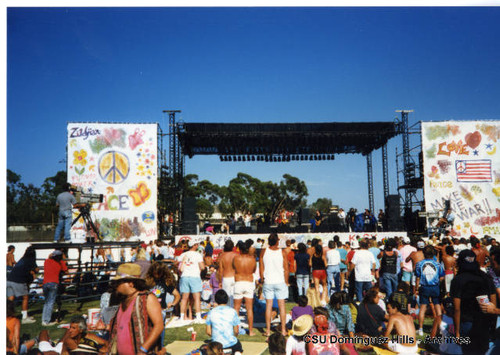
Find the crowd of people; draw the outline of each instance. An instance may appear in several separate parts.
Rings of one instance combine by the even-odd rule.
[[[166,354],[164,342],[167,323],[183,326],[204,323],[211,341],[199,351],[206,354],[243,353],[243,348],[238,338],[240,334],[256,335],[255,329],[262,329],[272,354],[352,354],[374,347],[385,348],[401,354],[417,354],[422,348],[432,353],[451,354],[493,354],[500,351],[500,343],[496,337],[498,309],[497,299],[500,295],[500,245],[491,237],[443,238],[396,237],[380,240],[365,238],[344,242],[337,236],[327,241],[316,239],[298,243],[271,233],[266,240],[226,241],[222,251],[216,251],[209,235],[200,243],[192,239],[174,243],[152,242],[133,249],[131,254],[115,261],[109,251],[98,247],[94,261],[104,269],[117,265],[101,297],[101,319],[89,329],[84,319],[72,318],[66,335],[56,344],[51,343],[48,332],[44,330],[38,337],[21,343],[19,337],[21,325],[36,322],[28,313],[29,285],[39,272],[34,247],[28,247],[21,259],[15,262],[10,246],[7,255],[8,266],[7,287],[8,306],[7,321],[7,345],[9,353],[18,354],[36,351],[60,354],[98,353],[117,354]],[[47,327],[55,324],[53,309],[60,287],[61,276],[68,272],[66,249],[55,249],[44,262],[43,285],[44,303],[40,325]],[[16,315],[13,301],[21,298],[21,321]],[[297,303],[290,312],[286,312],[286,302]],[[426,325],[425,318],[432,318],[432,326]]]

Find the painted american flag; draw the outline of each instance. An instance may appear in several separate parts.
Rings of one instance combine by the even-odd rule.
[[[484,159],[486,160],[456,160],[456,173],[458,182],[492,182],[492,176],[491,167],[492,165],[491,160]]]

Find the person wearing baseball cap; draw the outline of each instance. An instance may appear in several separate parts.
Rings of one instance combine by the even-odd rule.
[[[189,249],[178,257],[179,263],[179,271],[181,275],[179,283],[179,289],[182,296],[180,304],[180,322],[184,322],[188,299],[190,294],[192,294],[194,299],[194,306],[196,313],[196,323],[203,323],[201,316],[201,299],[202,283],[200,275],[205,266],[202,254],[197,251],[199,244],[199,242],[194,239],[188,239],[188,245]]]
[[[163,347],[159,340],[164,327],[160,303],[155,295],[147,291],[146,281],[140,277],[141,273],[141,266],[131,263],[124,263],[119,266],[110,284],[121,298],[121,303],[117,313],[111,322],[109,354],[136,354],[140,355],[160,350]]]
[[[464,250],[460,252],[457,260],[458,272],[451,283],[450,295],[453,300],[455,316],[454,319],[455,337],[470,337],[470,344],[462,344],[462,350],[464,354],[480,353],[483,354],[487,351],[489,344],[489,335],[495,323],[491,324],[492,316],[481,312],[480,303],[496,302],[496,291],[492,280],[487,274],[480,270],[480,266],[477,260],[477,255],[471,250]]]

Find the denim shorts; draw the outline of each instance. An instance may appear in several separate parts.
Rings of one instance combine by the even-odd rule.
[[[181,294],[184,293],[198,293],[202,291],[202,287],[201,278],[197,277],[191,277],[187,276],[185,277],[181,277],[180,280],[179,289]]]
[[[419,295],[420,304],[422,305],[422,304],[426,305],[430,303],[430,299],[431,299],[433,304],[440,304],[440,290],[439,285],[435,285],[437,286],[420,286]]]
[[[263,291],[264,297],[266,300],[275,298],[279,300],[283,300],[287,298],[288,298],[288,287],[286,283],[274,284],[266,284],[264,283],[263,287]]]

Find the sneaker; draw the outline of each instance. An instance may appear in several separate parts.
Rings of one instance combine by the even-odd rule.
[[[419,336],[423,336],[424,334],[423,333],[423,329],[421,328],[419,329],[418,330],[417,335]]]
[[[51,322],[47,323],[42,321],[42,326],[51,326],[56,325],[56,322]]]
[[[27,318],[23,318],[21,322],[23,324],[31,324],[36,322],[36,319],[34,317],[28,316]]]
[[[204,324],[205,322],[205,320],[200,318],[198,319],[197,317],[194,321],[194,324]]]

